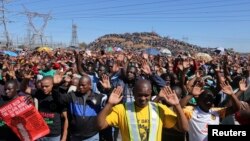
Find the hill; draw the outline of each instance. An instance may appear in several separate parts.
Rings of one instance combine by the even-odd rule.
[[[192,51],[205,52],[209,52],[213,49],[209,48],[203,48],[199,46],[175,39],[174,39],[167,37],[162,37],[157,34],[158,33],[150,32],[139,32],[141,33],[136,32],[136,33],[115,34],[108,34],[100,37],[94,41],[89,44],[89,48],[96,50],[97,49],[108,47],[119,47],[123,49],[140,49],[152,47],[165,47],[172,51],[172,52],[183,51]]]

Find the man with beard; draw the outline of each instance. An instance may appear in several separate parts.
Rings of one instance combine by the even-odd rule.
[[[220,120],[226,116],[232,114],[236,112],[240,109],[240,102],[236,96],[235,95],[231,86],[227,83],[223,82],[224,83],[220,84],[222,91],[226,94],[231,97],[231,100],[233,104],[231,107],[214,108],[213,106],[215,101],[215,97],[213,93],[211,91],[207,90],[203,90],[203,88],[202,84],[198,83],[194,86],[192,91],[192,95],[188,95],[181,100],[181,105],[186,107],[184,108],[184,112],[189,121],[190,129],[188,132],[189,134],[189,140],[192,141],[207,141],[208,139],[208,125],[219,125]],[[197,98],[197,106],[186,106],[187,102],[193,97]]]

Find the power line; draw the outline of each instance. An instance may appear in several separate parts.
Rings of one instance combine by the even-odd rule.
[[[164,15],[169,14],[176,15],[197,14],[217,14],[224,13],[228,14],[229,13],[233,13],[233,14],[235,13],[250,12],[250,9],[244,9],[246,10],[240,9],[242,10],[224,10],[220,11],[222,10],[216,11],[198,11],[194,12],[194,11],[176,12],[171,12],[161,11],[163,10],[159,11],[153,11],[143,12],[127,13],[122,13],[106,14],[96,14],[92,16],[103,16],[101,15],[107,16],[112,15],[113,17],[113,15],[117,16],[130,15],[141,15],[139,14],[148,15],[156,15],[154,14],[160,15]],[[83,15],[81,14],[73,14],[75,15],[71,15],[74,16]]]
[[[142,6],[155,4],[159,4],[173,2],[172,0],[162,0],[162,1],[146,2],[143,3],[129,4],[114,6],[102,7],[98,8],[94,8],[84,9],[84,11],[86,11],[90,12],[91,10],[95,11],[98,10],[111,9],[124,8],[138,6]],[[75,10],[71,11],[67,11],[67,13],[72,12],[79,12],[78,10]],[[180,1],[182,0],[177,0]]]
[[[196,20],[181,20],[183,19],[172,20],[161,18],[156,19],[144,18],[145,19],[139,18],[132,19],[130,18],[124,18],[118,19],[112,18],[101,18],[97,19],[88,19],[88,21],[92,21],[105,22],[117,22],[119,20],[119,22],[133,22],[131,23],[137,22],[141,23],[142,22],[147,22],[151,21],[156,22],[161,22],[178,23],[211,23],[228,22],[249,22],[250,20],[250,19],[217,19],[219,20],[214,19]],[[56,19],[56,18],[53,20],[62,20],[60,21],[66,20],[70,20],[68,19]],[[86,21],[87,20],[83,18],[79,18],[78,20],[82,20],[81,19]]]
[[[54,10],[58,8],[63,8],[67,7],[67,8],[71,6],[73,6],[70,8],[77,6],[82,6],[94,4],[99,3],[97,4],[103,3],[107,3],[121,1],[125,1],[123,0],[107,0],[109,1],[105,0],[101,0],[103,1],[94,2],[96,1],[87,2],[83,3],[82,2],[78,3],[65,4],[53,7],[51,8]],[[39,8],[36,10],[44,10],[44,8]]]
[[[150,15],[154,14],[154,13],[158,15],[163,14],[176,14],[191,13],[195,13],[195,12],[185,11],[187,10],[193,10],[199,8],[197,9],[206,8],[219,7],[226,6],[230,6],[234,5],[233,6],[245,4],[250,4],[249,2],[244,2],[246,3],[237,3],[220,5],[212,6],[200,7],[196,7],[181,9],[175,9],[169,10],[165,12],[161,11],[157,10],[159,11],[140,12],[134,13],[123,13],[107,14],[103,14],[103,13],[96,15],[90,15],[93,16],[100,16],[98,15],[103,16],[101,15],[107,16],[111,16],[115,15],[119,16],[128,15],[133,15],[137,14]],[[168,11],[176,11],[178,10],[186,10],[184,11],[186,12],[172,13]],[[217,3],[223,1],[221,0],[217,1],[209,2],[203,2],[203,4],[206,3]],[[192,3],[188,5],[197,4],[202,4],[202,2],[195,2],[197,3]],[[201,13],[205,14],[208,12],[197,11],[197,13]],[[149,3],[144,3],[145,4],[151,4],[155,2],[151,2]],[[77,15],[70,15],[72,16],[76,16],[80,14],[75,14]],[[122,5],[122,7],[127,6],[129,5]],[[65,17],[65,13],[64,11],[63,17]],[[216,13],[213,11],[211,11],[211,13]],[[163,13],[159,13],[159,12],[163,12]],[[162,2],[164,1],[159,1]],[[68,11],[67,14],[69,13]],[[143,6],[143,2],[142,4]],[[132,5],[131,3],[130,5]],[[88,8],[87,10],[89,10]],[[140,11],[139,9],[138,11]],[[239,10],[238,12],[240,12]],[[247,12],[246,10],[245,12]],[[78,13],[80,13],[79,11]],[[209,12],[210,14],[210,11]],[[231,12],[232,14],[232,11]]]
[[[85,17],[69,17],[67,18],[81,19],[79,18],[90,19],[101,18],[116,19],[128,18],[135,19],[142,18],[157,19],[167,18],[168,19],[184,19],[186,18],[191,19],[189,18],[196,19],[200,19],[215,18],[250,18],[250,15],[241,15],[229,16],[225,15],[213,16],[199,16],[194,17],[194,16],[187,17],[183,16],[185,17],[169,16],[163,16],[159,17],[159,16],[148,17],[135,15],[136,16],[126,17],[122,17],[106,16],[99,16],[95,17],[91,16]],[[68,17],[63,17],[66,18]]]
[[[82,9],[80,10],[67,11],[66,10],[67,14],[72,13],[80,13],[85,12],[90,13],[91,11],[98,12],[105,12],[101,10],[113,10],[119,8],[127,8],[123,10],[121,9],[115,12],[120,12],[125,10],[126,11],[130,10],[132,9],[127,9],[128,7],[141,6],[156,4],[161,4],[169,1],[159,1],[157,2],[150,2],[142,3],[122,5],[116,6],[104,7],[98,8],[94,8],[84,9],[84,12]],[[227,4],[204,6],[194,7],[182,8],[168,9],[165,11],[170,11],[191,10],[199,9],[216,8],[225,7],[234,6],[238,6],[250,4],[249,0],[248,2],[246,2],[238,3],[240,2]],[[136,7],[136,9],[133,9],[138,11],[143,10]],[[166,7],[165,5],[161,5],[161,7]],[[55,14],[59,14],[62,12],[57,12],[59,13],[53,13]],[[188,6],[192,5],[193,4],[188,4]],[[174,7],[170,5],[171,7],[168,8]],[[158,5],[157,8],[160,8]],[[216,1],[217,3],[220,1]],[[179,6],[178,4],[177,6]],[[64,13],[65,14],[65,10]]]
[[[18,1],[17,3],[13,3],[8,6],[12,6],[23,5],[32,4],[36,3],[35,4],[37,3],[44,2],[44,0],[38,0],[36,1],[32,0],[32,2],[28,1],[30,2],[20,2]]]
[[[148,17],[145,15],[152,15],[153,13],[158,11],[148,11],[150,12],[145,12],[139,13],[143,15],[136,15],[136,13],[125,13],[107,14],[100,14],[94,15],[88,14],[87,16],[69,17],[72,18],[76,19],[83,18],[88,19],[99,18],[99,19],[103,18],[107,18],[108,20],[112,19],[131,18],[140,18],[137,20],[140,20],[146,18],[152,19],[167,18],[176,18],[174,19],[183,18],[203,18],[201,19],[207,18],[233,18],[231,17],[238,18],[247,18],[250,16],[248,15],[233,15],[235,16],[229,15],[231,16],[226,15],[214,16],[210,16],[194,17],[196,16],[186,17],[174,16],[170,17],[165,16],[159,17],[160,16]],[[204,6],[187,8],[171,9],[164,13],[167,13],[171,11],[190,10],[212,8],[218,8],[228,6],[236,6],[250,4],[250,2],[243,2],[239,3],[234,3],[217,5],[209,6]],[[114,6],[112,7],[105,7],[101,9],[114,8]],[[243,19],[240,21],[248,21],[248,19]],[[215,1],[212,3],[221,2],[221,0],[219,1]],[[201,4],[201,2],[197,3],[192,3],[195,4]],[[122,7],[127,6],[129,6],[127,5],[122,5]],[[66,14],[65,16],[64,14],[64,18],[67,18]],[[144,3],[141,5],[146,4],[150,4],[148,3]],[[126,15],[129,16],[130,14],[130,17],[125,17]],[[219,21],[223,21],[223,20],[224,19],[220,20]],[[197,13],[200,13],[198,10]],[[86,10],[90,10],[92,9],[88,9]],[[217,19],[216,22],[218,22],[218,21]],[[130,7],[131,5],[131,4],[129,5]],[[242,9],[241,13],[243,11]],[[159,14],[157,13],[156,13],[157,15]],[[205,13],[207,12],[202,12]],[[118,16],[120,17],[115,17]],[[121,7],[120,5],[119,7]],[[138,11],[140,11],[139,9]],[[67,13],[69,13],[68,11]],[[180,11],[179,13],[181,13]],[[215,13],[214,11],[213,13]],[[163,12],[162,14],[164,14]],[[231,20],[233,19],[229,19]]]

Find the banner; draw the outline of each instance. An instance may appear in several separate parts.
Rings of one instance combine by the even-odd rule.
[[[21,97],[16,98],[0,108],[0,117],[14,132],[22,141],[33,141],[46,135],[50,132],[49,128],[42,117],[37,110],[32,104],[27,104],[25,101],[25,97],[23,96],[19,96]]]

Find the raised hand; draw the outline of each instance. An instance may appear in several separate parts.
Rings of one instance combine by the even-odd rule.
[[[197,72],[195,73],[197,78],[198,78],[202,77],[203,73],[201,70],[197,70],[199,71],[195,71]]]
[[[118,104],[122,99],[123,98],[122,93],[123,90],[121,86],[119,86],[113,90],[109,98],[108,103],[114,105]]]
[[[127,59],[130,60],[132,59],[133,55],[132,53],[128,54],[127,55]]]
[[[31,71],[27,72],[24,73],[24,78],[26,79],[30,79],[29,80],[34,77],[33,76],[33,75]]]
[[[146,53],[143,53],[142,56],[144,59],[148,60],[148,56],[150,56]]]
[[[111,87],[109,79],[109,76],[108,76],[104,74],[102,77],[102,80],[100,82],[104,89],[110,89]]]
[[[203,91],[203,87],[201,83],[196,83],[192,90],[192,94],[194,97],[198,97],[204,90]]]
[[[124,55],[123,54],[119,54],[117,58],[117,61],[121,61],[120,62],[124,61]]]
[[[215,70],[216,72],[220,72],[221,70],[219,62],[216,66]]]
[[[168,86],[164,86],[166,87],[162,88],[159,94],[160,97],[164,98],[166,102],[174,106],[179,104],[179,100],[175,92],[176,91],[174,91]]]
[[[223,92],[229,95],[230,95],[234,94],[233,90],[229,83],[228,82],[224,82],[220,84],[222,91]]]
[[[63,79],[61,75],[59,74],[55,74],[53,78],[53,83],[56,84],[60,84]]]
[[[29,95],[26,95],[24,98],[25,103],[29,105],[30,104],[34,104],[33,98]]]
[[[142,66],[141,70],[146,74],[151,74],[151,70],[147,62],[145,61],[147,60],[143,60],[142,62]]]
[[[116,63],[118,62],[114,62],[114,64],[112,70],[114,72],[118,72],[120,68],[120,66]]]
[[[245,92],[248,88],[247,84],[246,83],[246,79],[242,79],[239,83],[239,87],[240,91],[241,91]]]

